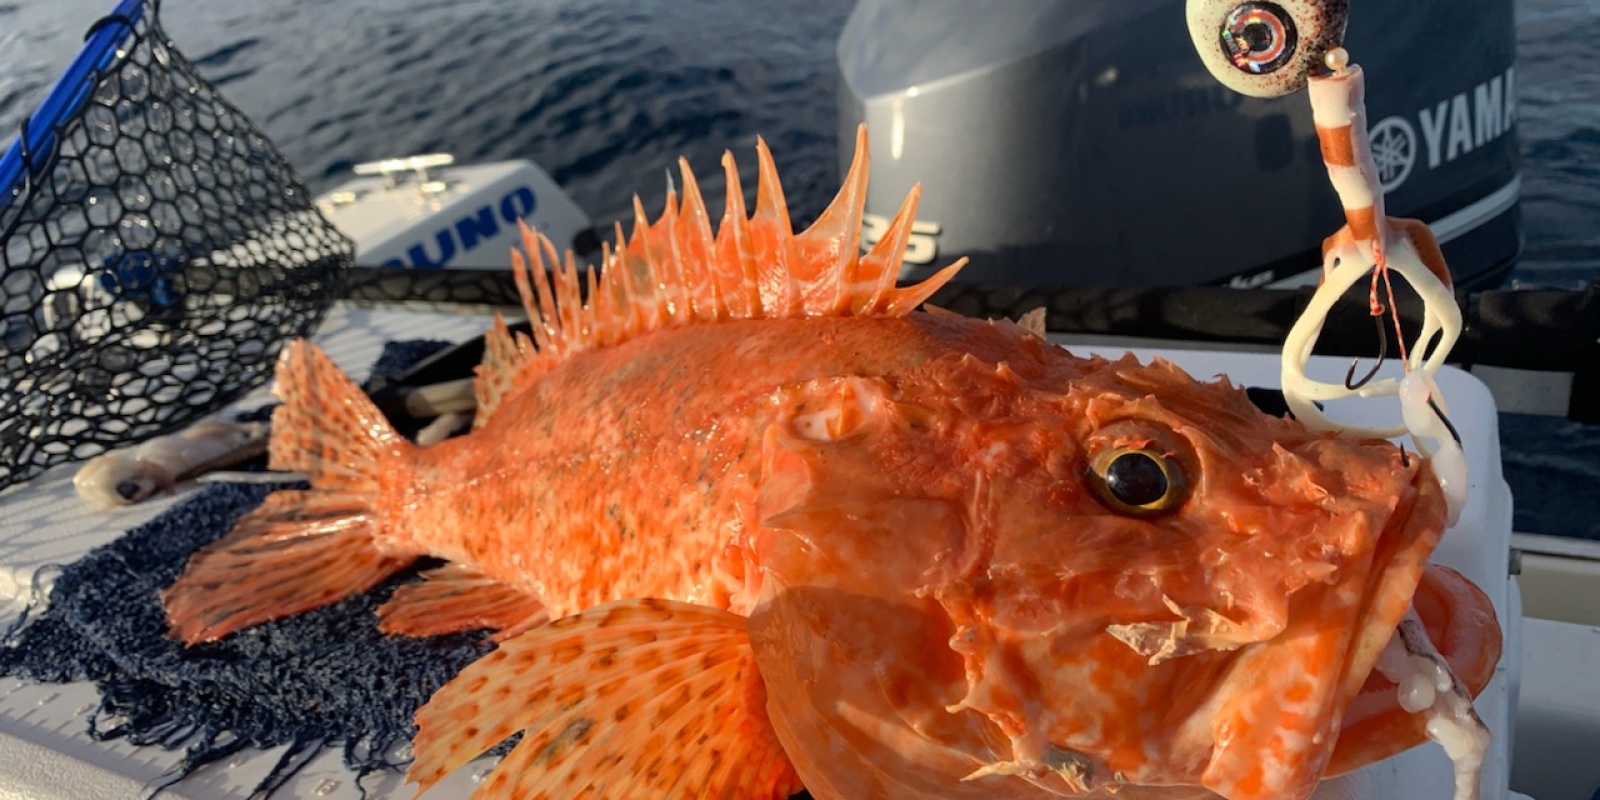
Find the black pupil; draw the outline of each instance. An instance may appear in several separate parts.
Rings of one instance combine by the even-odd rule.
[[[1161,467],[1152,456],[1142,453],[1126,453],[1116,457],[1106,469],[1105,482],[1110,493],[1120,501],[1131,506],[1143,506],[1158,502],[1166,495],[1169,487],[1167,478]]]
[[[1220,33],[1223,52],[1237,68],[1253,74],[1263,74],[1277,71],[1292,60],[1296,50],[1298,37],[1294,20],[1282,7],[1270,2],[1245,2],[1235,7],[1223,22]]]
[[[1273,37],[1270,27],[1262,23],[1255,23],[1247,26],[1242,33],[1242,37],[1251,52],[1261,52],[1271,46]]]

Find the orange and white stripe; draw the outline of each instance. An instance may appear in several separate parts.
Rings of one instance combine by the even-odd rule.
[[[1370,145],[1364,103],[1364,74],[1359,66],[1350,64],[1326,76],[1313,76],[1308,83],[1314,121],[1324,160],[1331,182],[1341,201],[1350,231],[1354,238],[1375,243],[1381,251],[1387,241],[1383,195]]]

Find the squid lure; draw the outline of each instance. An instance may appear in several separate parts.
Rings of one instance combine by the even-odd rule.
[[[1346,0],[1280,0],[1276,2],[1239,2],[1235,0],[1190,0],[1187,7],[1189,27],[1197,51],[1212,75],[1229,88],[1252,97],[1273,98],[1307,89],[1325,166],[1344,211],[1346,225],[1324,241],[1322,282],[1285,340],[1280,374],[1286,399],[1294,415],[1310,426],[1387,437],[1409,434],[1419,451],[1431,460],[1446,492],[1450,524],[1456,521],[1466,500],[1465,459],[1434,378],[1461,334],[1462,321],[1443,254],[1427,225],[1419,220],[1388,217],[1367,130],[1364,100],[1365,75],[1342,45],[1349,13]],[[1370,279],[1369,312],[1381,321],[1379,362],[1361,379],[1356,381],[1354,364],[1342,383],[1323,382],[1308,377],[1307,365],[1328,314],[1340,297],[1364,277]],[[1316,404],[1321,400],[1398,395],[1404,423],[1390,427],[1357,426],[1332,420]],[[1424,301],[1422,327],[1409,348],[1399,322],[1390,275],[1397,272]],[[1387,311],[1392,320],[1404,377],[1378,379],[1377,374],[1389,348],[1381,317]]]
[[[1188,23],[1196,50],[1212,75],[1227,87],[1252,97],[1273,98],[1307,89],[1325,165],[1347,223],[1324,241],[1322,282],[1287,337],[1281,358],[1281,385],[1290,410],[1308,426],[1389,438],[1407,433],[1430,464],[1447,500],[1447,524],[1455,524],[1465,503],[1469,475],[1460,440],[1435,377],[1462,332],[1462,322],[1443,255],[1428,226],[1417,219],[1388,218],[1368,135],[1364,101],[1365,75],[1342,45],[1348,17],[1347,0],[1279,0],[1275,2],[1240,2],[1236,0],[1188,0]],[[1428,736],[1443,746],[1455,766],[1455,800],[1478,800],[1482,768],[1489,744],[1488,730],[1418,624],[1402,625],[1391,640],[1379,669],[1396,682],[1402,707],[1426,715]],[[1378,362],[1361,380],[1355,380],[1355,363],[1340,384],[1315,380],[1306,375],[1311,352],[1335,302],[1361,279],[1370,276],[1369,309],[1381,334]],[[1403,423],[1387,429],[1338,423],[1323,413],[1316,401],[1397,395]],[[1422,327],[1409,349],[1395,307],[1391,273],[1398,273],[1424,301]],[[1376,377],[1386,354],[1385,307],[1392,320],[1404,374],[1397,379]]]

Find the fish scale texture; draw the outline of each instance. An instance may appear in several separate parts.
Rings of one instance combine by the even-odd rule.
[[[412,570],[364,594],[307,613],[240,632],[220,642],[189,648],[166,637],[167,623],[157,593],[175,579],[194,550],[225,534],[237,518],[261,501],[269,487],[227,485],[200,490],[159,517],[61,569],[44,609],[19,622],[0,644],[0,674],[45,683],[93,681],[102,695],[101,705],[91,714],[91,736],[187,750],[174,782],[198,768],[244,749],[292,745],[254,792],[263,794],[278,786],[323,747],[343,747],[346,765],[362,775],[394,765],[384,755],[414,735],[413,714],[437,688],[491,648],[482,633],[416,638],[384,636],[377,628],[376,610],[398,585],[416,579]],[[387,348],[374,373],[396,372],[437,349],[440,343],[404,343]]]

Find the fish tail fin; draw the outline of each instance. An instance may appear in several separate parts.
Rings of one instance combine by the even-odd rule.
[[[274,393],[283,403],[273,413],[269,456],[274,469],[301,471],[308,475],[315,490],[366,496],[376,495],[382,473],[406,461],[413,445],[400,436],[360,387],[317,346],[303,339],[289,343],[276,367]]]
[[[172,637],[188,644],[218,639],[236,630],[313,609],[364,591],[408,565],[416,556],[383,539],[374,506],[383,477],[408,468],[410,444],[397,434],[361,389],[314,345],[300,340],[288,345],[277,367],[274,393],[284,402],[274,413],[269,457],[273,468],[302,471],[310,477],[312,489],[278,491],[239,520],[228,534],[193,554],[180,578],[161,593]]]
[[[474,798],[575,796],[587,788],[593,796],[733,798],[763,800],[786,798],[802,787],[766,716],[765,688],[750,646],[745,618],[727,611],[672,601],[633,599],[592,608],[510,638],[440,689],[417,714],[418,732],[408,779],[426,789],[451,772],[518,731],[526,735],[486,779]]]

